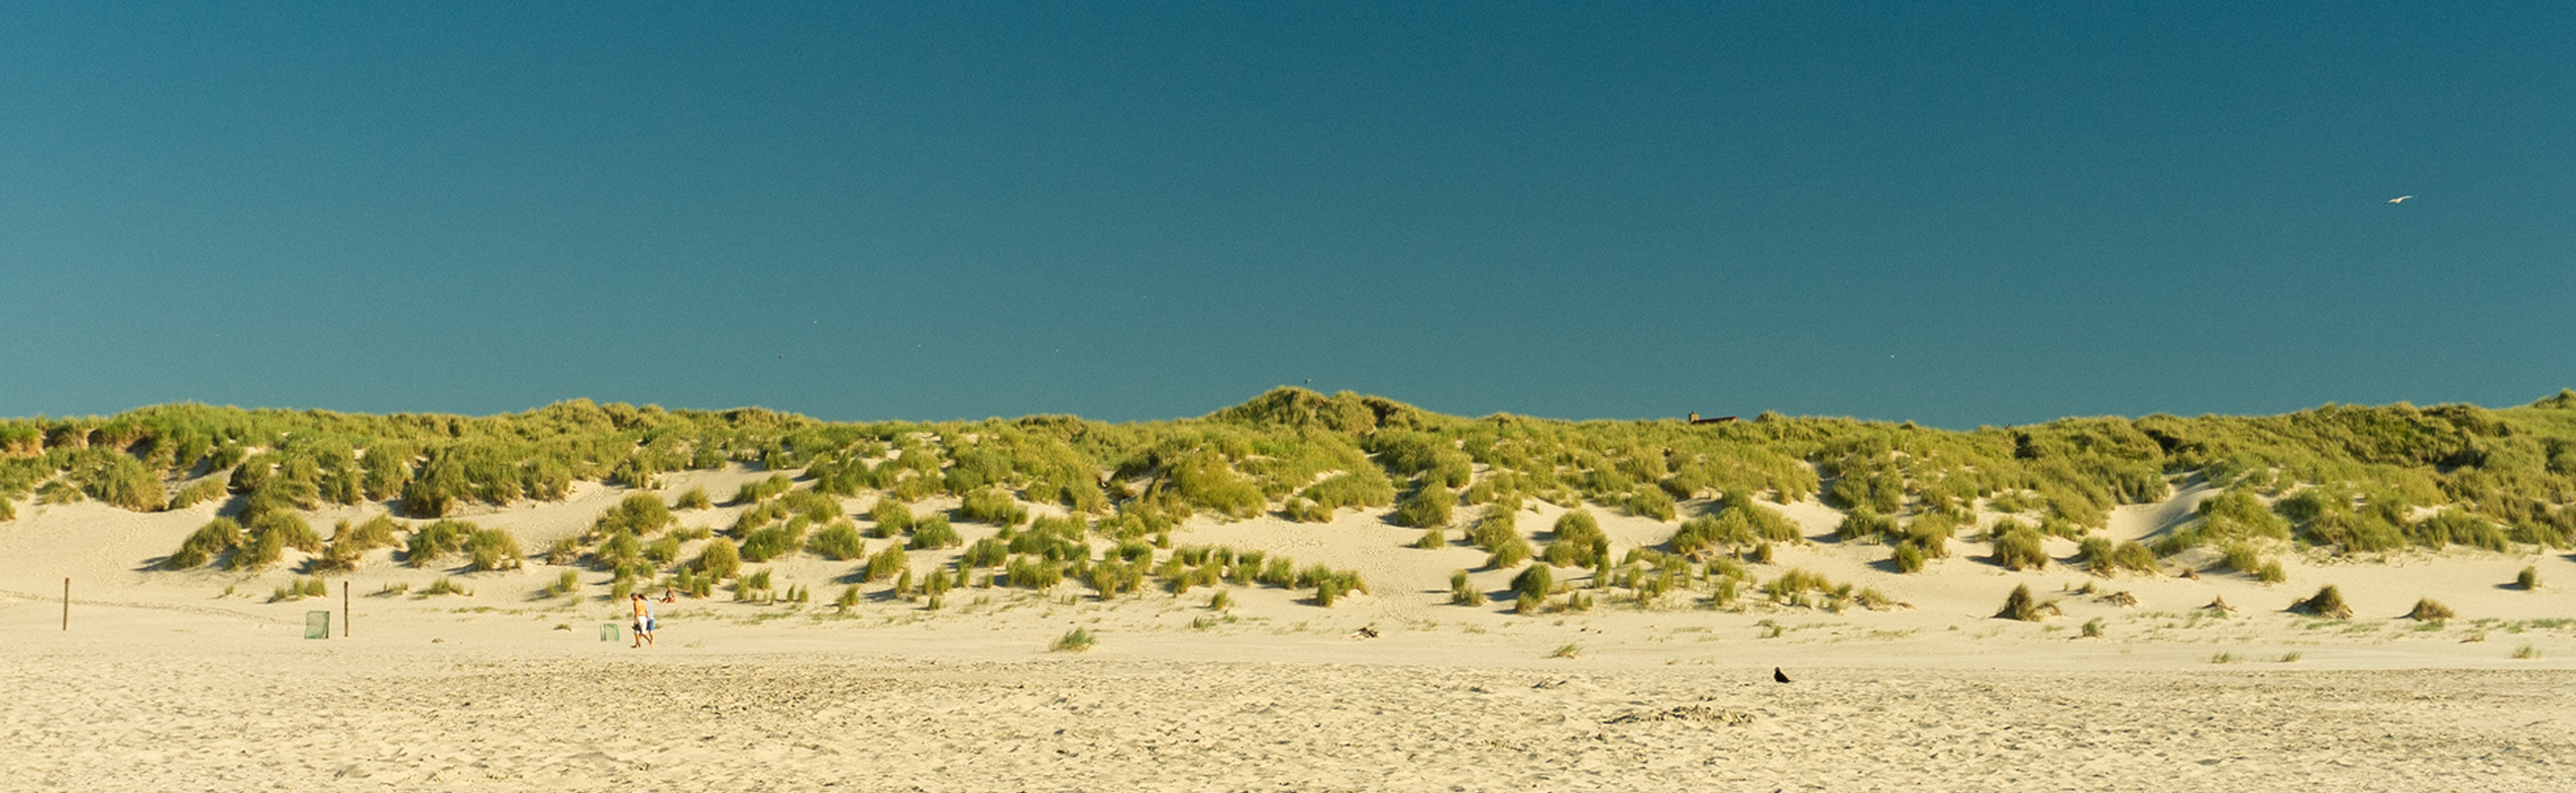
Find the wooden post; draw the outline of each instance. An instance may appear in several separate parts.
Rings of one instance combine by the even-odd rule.
[[[343,637],[348,638],[350,629],[350,583],[345,579],[343,583],[344,594]]]
[[[69,596],[71,584],[71,580],[68,576],[64,582],[64,591],[62,603],[62,626],[61,630],[68,632]]]

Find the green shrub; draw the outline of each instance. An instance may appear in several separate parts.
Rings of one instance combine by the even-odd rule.
[[[893,544],[880,551],[868,560],[865,571],[865,581],[872,582],[893,578],[899,573],[909,570],[909,558],[901,544]]]
[[[1507,540],[1519,538],[1516,526],[1516,509],[1504,504],[1495,504],[1487,507],[1467,534],[1468,540],[1483,549],[1491,551]]]
[[[642,543],[633,533],[619,532],[610,535],[594,550],[592,556],[594,565],[602,569],[613,570],[630,566],[644,557]]]
[[[164,566],[173,569],[187,569],[202,566],[224,553],[240,548],[245,540],[244,531],[238,523],[229,517],[216,517],[187,537],[178,549],[173,551],[163,562]]]
[[[578,574],[572,570],[562,570],[556,580],[544,589],[543,594],[547,597],[558,597],[568,595],[578,591],[581,583]]]
[[[1457,605],[1476,606],[1483,605],[1488,601],[1485,593],[1473,586],[1467,570],[1460,570],[1453,573],[1450,580],[1450,602]]]
[[[2251,547],[2242,543],[2231,543],[2224,548],[2222,554],[2222,563],[2229,568],[2238,572],[2248,574],[2255,574],[2260,571],[2263,560]]]
[[[1899,573],[1913,573],[1921,571],[1926,563],[1926,556],[1921,548],[1910,542],[1903,542],[1893,548],[1891,554],[1891,564]]]
[[[843,520],[833,522],[811,540],[808,549],[824,558],[835,561],[851,561],[865,557],[865,542],[853,523]]]
[[[1837,526],[1836,533],[1838,538],[1848,541],[1887,539],[1901,536],[1897,521],[1879,514],[1864,506],[1854,508]]]
[[[967,548],[960,556],[960,563],[973,568],[986,568],[1000,566],[1007,560],[1010,554],[1007,543],[999,538],[987,537],[978,540]]]
[[[441,576],[428,588],[423,593],[430,596],[451,594],[461,596],[471,596],[473,593],[452,581],[449,577]]]
[[[710,498],[703,487],[693,487],[680,496],[675,505],[679,509],[696,509],[700,510],[712,508],[712,503]]]
[[[1048,589],[1059,585],[1063,579],[1063,569],[1058,563],[1014,557],[1005,568],[1008,581],[1012,587],[1031,589]]]
[[[2116,567],[2144,574],[2155,574],[2160,572],[2155,556],[2146,546],[2133,540],[2121,543],[2113,548],[2111,558]]]
[[[2249,493],[2242,490],[2232,489],[2201,502],[2197,510],[2202,519],[2199,523],[2176,531],[2161,540],[2156,550],[2167,555],[2211,543],[2258,539],[2289,540],[2291,535],[2288,524]]]
[[[676,536],[667,534],[650,542],[643,543],[641,550],[642,558],[657,566],[667,566],[676,562],[681,549],[681,539]],[[549,551],[549,562],[553,563],[551,558],[553,554]]]
[[[676,523],[676,519],[658,498],[649,493],[631,493],[595,520],[592,529],[593,534],[603,535],[623,531],[647,537]]]
[[[1659,489],[1641,490],[1626,503],[1626,511],[1631,515],[1669,522],[1676,518],[1677,508],[1672,496]]]
[[[1379,469],[1368,468],[1334,475],[1305,488],[1299,495],[1320,509],[1326,522],[1334,510],[1344,507],[1383,507],[1393,503],[1396,495],[1392,482]]]
[[[323,551],[323,541],[311,526],[301,517],[292,513],[276,512],[261,515],[252,520],[247,530],[253,535],[275,535],[280,546],[310,553]]]
[[[2514,542],[2509,531],[2502,526],[2476,517],[2459,509],[2444,509],[2409,527],[2409,532],[2417,544],[2436,549],[2452,544],[2464,545],[2501,553],[2514,550]]]
[[[2286,573],[2278,561],[2265,561],[2257,574],[2258,580],[2263,583],[2268,584],[2280,583],[2286,581]]]
[[[1904,526],[1904,542],[1914,546],[1928,558],[1936,559],[1949,558],[1949,543],[1956,533],[1959,524],[1955,518],[1945,513],[1925,513]]]
[[[222,500],[227,494],[226,483],[210,478],[186,486],[170,499],[167,509],[173,510],[182,509],[196,504]],[[0,510],[6,510],[5,500],[0,500]]]
[[[740,570],[742,558],[736,545],[725,538],[715,538],[710,540],[692,564],[700,573],[714,579],[733,578]]]
[[[958,514],[962,519],[1004,526],[1015,526],[1028,521],[1029,513],[1006,491],[996,488],[983,488],[967,492],[962,498]]]
[[[799,515],[783,523],[752,531],[744,539],[739,550],[744,562],[760,563],[790,555],[805,544],[804,528],[807,524],[806,517]]]
[[[1553,525],[1553,536],[1541,557],[1551,564],[1563,567],[1594,567],[1608,555],[1608,538],[1599,528],[1597,520],[1587,511],[1576,509],[1563,514]]]
[[[1130,594],[1140,590],[1144,582],[1145,567],[1140,564],[1131,564],[1114,561],[1104,561],[1088,569],[1088,581],[1101,600],[1111,600],[1123,594]]]
[[[962,539],[944,515],[932,515],[916,524],[908,544],[912,549],[944,549],[958,547],[963,543]]]
[[[775,473],[765,479],[755,482],[747,482],[740,486],[732,500],[735,504],[753,504],[783,495],[793,488],[793,480],[783,473]]]
[[[2044,550],[2041,536],[2034,528],[2016,523],[2003,531],[1993,542],[1993,560],[1998,565],[2015,571],[2044,569],[2051,560]]]
[[[508,569],[519,569],[523,563],[524,556],[515,538],[504,530],[494,528],[476,530],[470,534],[466,547],[470,557],[470,569],[476,571],[488,571]]]
[[[2527,566],[2519,571],[2516,578],[2516,586],[2526,591],[2537,590],[2540,586],[2540,580],[2537,573],[2536,566]]]
[[[88,449],[71,455],[69,477],[85,494],[102,502],[135,511],[147,512],[161,510],[166,503],[158,474],[130,455],[103,449]]]
[[[909,508],[903,503],[890,499],[879,499],[871,510],[870,516],[875,528],[870,535],[881,538],[890,537],[900,533],[908,533],[913,529],[914,517]]]
[[[1438,528],[1431,528],[1424,531],[1410,546],[1417,549],[1434,550],[1446,547],[1447,543],[1444,530]]]
[[[1398,507],[1391,519],[1397,525],[1422,528],[1444,527],[1450,523],[1453,507],[1457,499],[1455,492],[1436,482],[1425,485]]]
[[[463,550],[466,542],[479,527],[470,523],[451,520],[438,520],[414,531],[408,542],[405,552],[405,565],[416,568],[423,567]]]
[[[1554,588],[1553,573],[1548,565],[1531,565],[1515,576],[1511,583],[1511,589],[1525,596],[1533,595],[1543,598],[1552,592]]]

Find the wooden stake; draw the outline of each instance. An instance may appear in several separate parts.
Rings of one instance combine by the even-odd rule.
[[[71,584],[71,580],[68,576],[64,582],[64,591],[62,603],[62,626],[61,630],[67,632],[68,628],[69,603],[69,599]]]
[[[347,639],[350,629],[350,582],[344,580],[343,584],[344,594],[343,635]]]

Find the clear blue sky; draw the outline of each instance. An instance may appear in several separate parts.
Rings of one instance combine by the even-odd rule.
[[[1199,415],[1284,383],[1384,395],[1447,413],[1619,418],[1775,411],[1970,426],[2100,414],[2280,413],[2326,402],[2522,404],[2576,384],[2576,5],[2527,4],[2076,3],[1284,4],[55,3],[0,4],[0,415],[109,413],[169,401],[363,411],[508,412],[574,397],[708,409],[755,404],[833,419],[946,419],[1053,412],[1120,421]]]

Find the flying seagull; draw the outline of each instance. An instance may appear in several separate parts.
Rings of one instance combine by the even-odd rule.
[[[2406,200],[2413,198],[2413,195],[2403,195],[2386,201],[2389,204],[2399,204]]]

